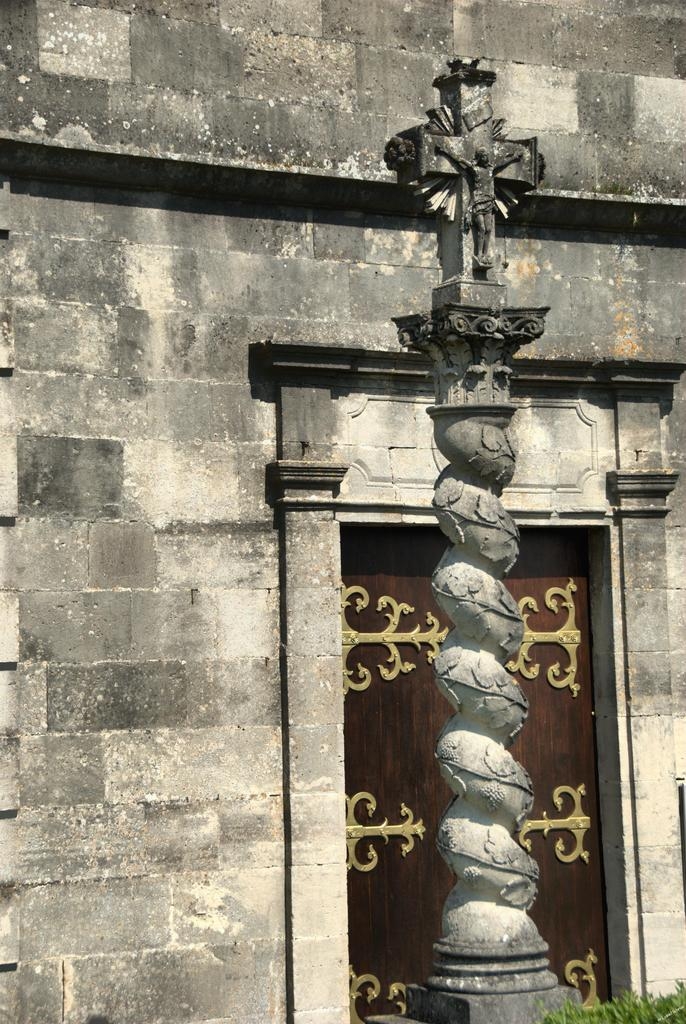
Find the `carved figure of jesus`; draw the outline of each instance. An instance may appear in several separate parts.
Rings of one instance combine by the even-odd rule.
[[[474,262],[478,267],[489,268],[494,265],[494,237],[496,204],[494,179],[496,174],[509,165],[522,159],[522,153],[512,153],[494,165],[489,150],[484,147],[477,147],[474,151],[475,160],[472,162],[452,151],[448,140],[442,140],[436,145],[468,175],[471,194],[470,204],[465,214],[464,228],[466,232],[474,225],[475,235]]]

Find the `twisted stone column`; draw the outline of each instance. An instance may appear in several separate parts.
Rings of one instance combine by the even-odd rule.
[[[521,344],[542,333],[546,310],[492,310],[449,304],[428,314],[396,319],[402,343],[428,353],[433,361],[437,405],[430,407],[437,447],[450,463],[437,480],[434,502],[439,525],[451,543],[432,576],[435,599],[454,624],[435,662],[436,683],[455,711],[438,738],[436,753],[441,772],[455,796],[440,822],[436,845],[457,879],[443,909],[443,936],[435,945],[434,973],[423,987],[408,987],[408,1018],[433,1024],[514,1022],[524,1024],[538,1020],[544,1010],[560,1005],[568,995],[548,968],[547,947],[527,913],[537,893],[538,866],[513,837],[532,807],[533,793],[529,775],[507,750],[525,722],[528,708],[526,697],[503,666],[517,655],[525,630],[517,605],[501,581],[519,556],[519,530],[498,499],[514,474],[515,456],[506,433],[514,412],[509,389],[512,357]]]

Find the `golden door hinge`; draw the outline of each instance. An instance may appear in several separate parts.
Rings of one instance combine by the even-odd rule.
[[[359,998],[364,998],[369,1005],[381,994],[381,985],[378,978],[374,975],[369,973],[357,976],[351,964],[349,970],[349,980],[350,1020],[351,1024],[364,1024],[357,1011],[356,1003]],[[387,999],[398,1007],[398,1013],[403,1015],[406,1011],[406,987],[404,983],[398,982],[392,982],[389,986]],[[366,988],[366,992],[361,991]]]
[[[588,991],[583,1001],[583,1007],[590,1010],[597,1003],[597,983],[594,971],[594,965],[598,963],[598,957],[590,947],[584,960],[571,960],[566,963],[564,969],[564,977],[568,984],[580,990],[580,983],[582,982],[588,985]]]
[[[426,653],[427,661],[430,665],[438,653],[440,642],[447,636],[448,628],[441,630],[439,622],[432,613],[427,612],[425,617],[428,629],[422,632],[419,624],[410,630],[402,631],[398,629],[401,617],[413,613],[415,609],[408,604],[397,601],[389,595],[381,595],[377,601],[376,610],[384,613],[388,623],[387,628],[379,632],[360,632],[351,627],[346,618],[346,609],[353,604],[352,598],[356,597],[354,604],[358,614],[370,604],[369,592],[362,586],[343,587],[341,605],[343,654],[343,691],[347,694],[349,690],[364,691],[370,686],[372,679],[371,671],[358,662],[356,669],[357,679],[353,679],[353,669],[348,668],[347,659],[352,650],[361,645],[382,645],[388,650],[387,666],[382,664],[377,666],[381,678],[387,681],[394,680],[400,673],[407,674],[417,666],[413,663],[402,659],[398,644],[410,644],[420,651],[423,645],[429,648]]]
[[[363,839],[382,838],[387,845],[391,837],[402,837],[404,841],[400,850],[404,858],[414,847],[416,835],[422,840],[425,830],[422,819],[415,821],[412,811],[402,802],[399,813],[405,820],[397,824],[389,824],[387,819],[377,825],[366,826],[359,823],[355,817],[357,805],[361,802],[367,803],[367,814],[370,819],[377,808],[377,801],[371,793],[362,791],[346,798],[347,811],[346,822],[347,864],[348,871],[353,868],[361,872],[368,872],[374,869],[378,862],[378,854],[370,842],[368,846],[366,863],[362,863],[357,856],[357,844]]]
[[[575,788],[568,786],[558,786],[553,792],[553,802],[559,811],[563,807],[563,796],[569,796],[573,802],[572,813],[564,818],[549,819],[545,811],[542,819],[525,821],[520,829],[518,837],[521,846],[530,852],[532,848],[531,840],[527,838],[529,833],[540,831],[546,838],[550,831],[569,831],[575,839],[575,845],[571,852],[566,851],[564,838],[560,837],[555,842],[555,855],[562,863],[571,863],[580,857],[587,864],[590,855],[583,847],[584,836],[591,826],[591,819],[582,812],[581,800],[586,794],[585,784],[581,784]]]
[[[556,614],[560,608],[557,598],[561,599],[561,607],[567,611],[567,620],[558,630],[546,632],[534,631],[529,628],[529,612],[539,613],[539,607],[534,597],[524,596],[518,603],[525,625],[523,641],[516,660],[507,662],[506,667],[511,673],[518,672],[527,679],[537,678],[540,670],[540,664],[531,664],[530,649],[537,644],[556,644],[564,649],[568,658],[568,664],[563,673],[558,661],[547,670],[547,682],[556,689],[568,688],[575,698],[580,690],[580,684],[576,682],[578,649],[581,642],[581,635],[576,623],[576,611],[573,596],[577,589],[575,582],[570,578],[566,588],[552,587],[545,592],[545,605]]]

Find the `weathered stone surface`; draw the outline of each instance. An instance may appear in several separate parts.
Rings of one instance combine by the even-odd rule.
[[[0,810],[15,810],[19,804],[19,743],[16,737],[0,737]]]
[[[178,662],[156,662],[149,663],[100,663],[96,665],[62,665],[49,668],[47,698],[49,729],[54,732],[82,732],[117,729],[146,728],[167,728],[185,724],[189,720],[187,667]]]
[[[315,220],[313,226],[314,254],[317,259],[356,262],[364,260],[364,238],[363,234],[364,218],[362,214],[355,211],[322,211]]]
[[[188,723],[195,727],[206,727],[222,725],[280,725],[280,695],[279,666],[277,657],[246,657],[229,660],[209,662],[189,667]]]
[[[121,307],[118,317],[118,338],[121,373],[126,376],[214,379],[243,382],[247,379],[247,341],[260,333],[259,320],[253,325],[247,318],[222,315],[208,316],[203,313],[186,316]]]
[[[37,6],[38,17],[39,65],[41,70],[48,73],[109,80],[128,80],[131,76],[129,45],[129,19],[124,13],[71,5],[55,0],[40,0]]]
[[[665,45],[665,36],[669,36],[670,26],[659,19],[633,15],[629,12],[618,16],[603,17],[600,23],[597,14],[572,10],[560,16],[557,21],[554,42],[554,61],[558,66],[634,74],[643,73],[650,75],[669,77],[674,74],[674,53],[671,45]]]
[[[23,437],[18,442],[19,505],[22,511],[29,515],[54,514],[78,518],[90,516],[119,516],[122,488],[122,446],[120,442],[109,440],[88,440],[64,437]]]
[[[678,143],[686,130],[686,82],[677,80],[637,76],[634,81],[635,130],[637,137],[644,140],[657,138],[673,143]]]
[[[21,389],[22,398],[18,418],[18,429],[22,433],[31,435],[85,437],[137,437],[145,433],[147,416],[154,417],[155,409],[140,380],[122,380],[107,378],[85,378],[70,374],[38,374],[19,371],[15,379]]]
[[[219,441],[245,440],[255,443],[276,442],[276,428],[273,404],[255,388],[250,388],[244,385],[224,384],[212,384],[209,389],[210,423],[210,436],[212,440]]]
[[[69,373],[90,373],[107,375],[116,371],[118,361],[116,341],[117,335],[116,315],[112,309],[99,309],[89,306],[28,300],[14,303],[13,326],[18,365],[29,370],[63,371]]]
[[[242,51],[237,38],[230,32],[220,29],[216,25],[170,19],[166,16],[135,15],[131,20],[131,70],[134,81],[190,91],[194,89],[211,91],[216,88],[237,92],[243,70]]]
[[[166,802],[180,800],[214,800],[221,797],[246,796],[278,792],[281,768],[281,751],[278,730],[260,726],[248,731],[239,726],[220,729],[177,730],[172,733],[147,733],[116,734],[110,738],[104,753],[106,764],[106,788],[108,799],[115,802]]]
[[[578,76],[578,90],[579,124],[580,130],[589,135],[595,133],[605,138],[616,138],[621,146],[620,139],[626,134],[627,126],[633,122],[634,114],[634,98],[635,80],[626,75],[591,70],[580,72]]]
[[[286,262],[266,255],[241,254],[236,256],[232,262],[232,274],[227,279],[225,257],[204,260],[200,270],[199,286],[201,302],[208,310],[227,309],[252,315],[293,315],[331,319],[345,315],[349,312],[347,268],[333,262],[296,260]]]
[[[25,659],[77,662],[98,661],[109,658],[126,658],[131,648],[131,595],[127,593],[105,592],[99,593],[49,592],[24,593],[20,600],[21,653]]]
[[[222,801],[216,806],[219,819],[219,854],[221,867],[228,870],[234,869],[237,863],[249,863],[255,867],[281,867],[284,861],[283,830],[283,805],[280,797],[244,796],[238,794]]]
[[[364,321],[382,320],[382,309],[392,308],[399,315],[416,312],[426,302],[426,295],[430,293],[432,286],[437,283],[436,272],[432,270],[381,265],[372,265],[362,264],[350,269],[350,294],[351,314],[357,319]]]
[[[11,670],[7,671],[2,670],[0,674],[0,737],[15,734],[19,727],[19,705],[16,681],[16,672]]]
[[[29,960],[58,955],[102,954],[126,950],[164,946],[170,942],[170,916],[171,896],[169,880],[157,878],[140,878],[41,886],[29,889],[22,895],[22,916],[21,951],[23,959]]]
[[[20,766],[20,794],[22,807],[35,807],[49,805],[72,805],[103,802],[105,795],[105,787],[103,767],[103,747],[99,737],[81,736],[46,736],[22,738]]]
[[[212,656],[217,642],[217,604],[214,592],[200,589],[193,589],[181,592],[133,592],[132,597],[132,650],[135,657],[141,660],[151,660],[161,658],[170,660],[188,657],[198,660]]]
[[[197,587],[239,589],[277,587],[278,565],[277,537],[270,527],[235,524],[221,524],[214,527],[201,525],[194,529],[181,526],[158,531],[155,542],[157,551],[157,582],[162,589],[177,589]]]
[[[283,937],[285,923],[282,906],[283,876],[275,868],[247,869],[237,866],[233,871],[192,873],[174,879],[172,883],[172,932],[175,944],[192,945],[237,939],[247,941]]]
[[[384,46],[392,43],[397,47],[421,52],[431,50],[437,51],[441,56],[451,50],[452,23],[450,6],[444,3],[433,4],[427,0],[412,0],[403,7],[402,11],[390,8],[379,0],[364,4],[361,0],[344,0],[340,3],[333,0],[322,0],[323,35],[338,38],[343,38],[370,45]]]
[[[294,792],[302,794],[316,792],[322,793],[339,791],[343,778],[343,743],[342,726],[338,723],[334,725],[313,726],[305,725],[290,728],[290,747],[292,787]],[[333,770],[322,774],[323,762]]]
[[[321,0],[218,0],[220,21],[225,28],[232,29],[239,25],[246,29],[262,29],[268,24],[274,33],[285,33],[303,36],[321,36],[322,32]]]
[[[0,975],[0,1013],[19,1023],[226,1024],[238,1011],[253,1024],[284,1020],[284,820],[291,826],[294,1024],[342,1024],[347,1018],[342,710],[337,608],[338,524],[301,514],[283,552],[303,613],[289,615],[288,709],[281,706],[277,530],[265,496],[264,465],[277,456],[274,395],[249,360],[250,346],[268,339],[391,351],[396,343],[388,315],[423,308],[438,267],[430,221],[373,211],[396,201],[380,160],[384,141],[434,103],[429,84],[447,53],[484,57],[498,69],[497,104],[518,134],[536,133],[547,162],[545,188],[660,196],[683,193],[682,43],[673,3],[649,0],[415,2],[303,0],[42,0],[36,4],[0,2],[0,120],[28,164],[50,142],[52,183],[13,176],[0,262],[0,365],[17,369],[0,388],[0,512],[16,515],[13,404],[18,408],[21,520],[0,534],[3,586],[22,590],[23,663],[0,678],[0,730],[8,734],[6,792],[21,807],[22,843],[3,859],[2,878],[37,887],[29,897],[27,955],[43,957]],[[578,202],[563,199],[566,228],[506,227],[506,275],[513,301],[553,306],[546,336],[529,351],[545,359],[680,359],[683,253],[679,237],[578,230]],[[616,716],[618,703],[634,716],[636,819],[650,986],[676,978],[681,941],[664,878],[677,874],[674,771],[681,771],[683,728],[673,742],[659,722],[684,709],[682,548],[670,550],[674,591],[657,599],[666,557],[657,531],[623,520],[630,625],[626,693],[612,692],[610,625],[594,623],[597,660],[603,664],[598,714]],[[343,495],[425,505],[433,466],[423,401],[386,401],[387,380],[370,396],[295,387],[281,396],[295,429],[279,440],[289,455],[340,454],[354,463]],[[518,413],[522,472],[512,505],[605,509],[604,474],[618,456],[606,442],[588,487],[559,496],[585,469],[591,449],[574,408],[527,406]],[[660,414],[625,402],[616,416],[626,442],[618,457],[644,467],[661,459]],[[628,783],[616,781],[620,750],[605,738],[612,725],[601,718],[603,820],[619,837],[632,812]],[[251,200],[164,192],[164,164],[119,161],[116,150],[150,156],[173,153],[192,191],[246,185]],[[287,174],[291,206],[276,206],[268,183],[191,165],[194,160],[314,172],[318,178]],[[611,933],[635,912],[637,890],[616,898],[625,862],[619,847],[606,850]],[[91,174],[82,150],[105,146],[103,187],[64,184],[61,173]],[[288,710],[293,786],[284,818],[281,719]],[[613,412],[585,395],[579,408],[606,440]],[[337,207],[355,178],[376,183],[363,196],[366,212]],[[525,491],[543,464],[555,468],[555,496]],[[668,417],[674,465],[683,464],[680,402]],[[636,226],[660,210],[670,231],[674,206],[636,203]],[[682,492],[676,491],[667,526],[684,521]],[[613,964],[613,980],[631,985],[628,966]],[[519,704],[501,738],[507,740],[524,713]],[[17,788],[16,735],[21,734],[21,792]],[[383,522],[401,521],[403,512],[374,512]],[[327,205],[313,210],[308,180]],[[444,689],[463,685],[453,665]],[[0,610],[12,624],[11,597]],[[129,190],[128,173],[144,175]]]
[[[152,13],[172,19],[179,19],[185,21],[194,21],[216,25],[218,18],[217,8],[219,0],[74,0],[75,3],[93,7],[118,10],[128,14],[141,13]]]
[[[430,83],[437,70],[438,57],[429,54],[367,46],[358,46],[356,52],[357,78],[357,101],[361,110],[373,112],[396,118],[416,118],[417,112],[434,104]]]
[[[22,735],[32,735],[45,733],[47,729],[47,671],[45,663],[39,663],[19,661],[15,672],[17,695],[17,718],[19,730]]]
[[[0,1020],[3,1016],[14,1024],[32,1024],[36,1021],[57,1021],[61,1015],[63,1002],[61,963],[56,960],[45,960],[20,964],[16,972],[0,973]]]
[[[0,593],[0,663],[6,663],[17,662],[19,655],[18,601],[17,595],[12,593]]]
[[[206,152],[213,148],[211,104],[207,96],[163,87],[135,85],[116,81],[108,88],[107,127],[102,133],[108,143],[121,147],[140,149],[151,148],[155,153],[178,154],[190,152]]]
[[[250,514],[256,518],[265,518],[263,469],[269,450],[257,445],[236,446],[228,443],[174,443],[144,440],[127,444],[125,451],[125,490],[126,506],[133,518],[143,518],[160,529],[176,521],[208,523],[239,519],[242,514]]]
[[[12,40],[11,48],[3,53],[3,63],[12,68],[21,69],[35,66],[38,54],[36,10],[35,5],[27,5],[18,0],[9,0],[0,7],[0,32],[3,38]]]
[[[90,667],[71,665],[51,668],[48,686],[48,712],[50,728],[56,731],[76,732],[118,729],[183,726],[206,727],[220,725],[260,725],[277,724],[279,720],[279,691],[276,659],[246,658],[223,662],[182,663],[178,662],[127,663],[105,663]],[[244,685],[235,685],[238,678]]]
[[[89,553],[88,566],[90,587],[100,589],[153,587],[155,580],[155,562],[154,535],[151,527],[143,523],[120,523],[102,522],[91,525],[89,532]]]
[[[270,1014],[281,1020],[284,1010],[283,975],[270,966],[280,954],[279,944],[269,938],[256,942],[235,942],[228,946],[224,945],[147,952],[114,957],[77,959],[68,963],[67,969],[72,1000],[64,1018],[65,1024],[80,1024],[91,1015],[123,1024],[185,1024],[189,1021],[223,1020],[226,1007],[238,999],[245,1008],[243,1019],[250,1024],[257,1024]]]
[[[245,70],[244,94],[254,98],[273,97],[292,102],[330,106],[353,110],[355,82],[355,48],[348,43],[254,31],[246,37],[244,62]]]
[[[577,82],[575,73],[561,68],[545,68],[524,64],[507,65],[499,75],[493,89],[493,99],[497,109],[513,128],[524,131],[576,133],[578,129]]]
[[[88,531],[85,524],[61,522],[57,520],[39,519],[19,520],[12,530],[4,529],[0,531],[0,576],[6,588],[20,590],[76,590],[86,586],[88,573]]]
[[[55,239],[47,246],[38,238],[31,236],[15,236],[12,241],[11,263],[12,267],[13,293],[19,298],[35,298],[40,296],[48,300],[85,303],[98,307],[121,304],[126,299],[125,260],[127,254],[115,243],[105,244],[84,240],[63,238]]]
[[[438,268],[438,254],[435,235],[431,222],[423,219],[378,217],[368,215],[365,219],[364,239],[365,243],[365,262],[372,264],[377,264],[431,268]]]
[[[499,2],[468,6],[466,10],[467,18],[474,10],[478,20],[470,26],[466,37],[462,37],[459,6],[456,11],[456,42],[460,47],[460,52],[467,56],[474,52],[483,53],[484,57],[527,64],[544,64],[549,66],[555,63],[553,59],[553,44],[556,16],[552,6],[524,3]],[[472,49],[464,52],[464,44],[468,38]]]
[[[47,181],[25,179],[13,182],[12,193],[12,213],[11,226],[13,234],[45,235],[78,239],[87,239],[92,236],[94,224],[94,188],[87,186],[73,186]]]

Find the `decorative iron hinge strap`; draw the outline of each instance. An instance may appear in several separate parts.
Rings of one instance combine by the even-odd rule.
[[[401,851],[403,858],[414,848],[416,836],[422,839],[425,831],[422,818],[415,822],[413,812],[402,802],[399,813],[405,820],[397,824],[391,825],[386,818],[380,824],[365,826],[356,821],[356,808],[360,802],[366,802],[368,817],[371,818],[377,808],[377,801],[371,793],[362,791],[351,797],[346,797],[347,812],[346,821],[347,862],[348,871],[352,868],[362,872],[368,872],[374,869],[378,862],[378,854],[370,842],[368,846],[366,864],[358,860],[356,848],[358,843],[365,839],[382,838],[387,845],[391,837],[403,837]]]
[[[377,632],[364,632],[353,629],[346,619],[346,609],[352,605],[355,596],[355,609],[358,614],[370,604],[369,592],[359,584],[343,588],[341,605],[343,658],[343,689],[346,694],[351,690],[362,691],[367,689],[373,680],[370,670],[358,662],[357,669],[357,680],[353,679],[353,670],[348,668],[347,661],[349,653],[360,645],[382,645],[388,650],[387,667],[382,664],[377,666],[381,678],[387,681],[393,680],[401,673],[405,674],[417,667],[414,663],[403,660],[397,645],[410,644],[420,651],[423,645],[429,648],[426,654],[428,663],[432,663],[439,650],[439,644],[447,636],[448,628],[441,630],[439,622],[431,612],[426,613],[427,630],[422,631],[419,624],[410,630],[402,631],[398,629],[401,617],[415,612],[415,608],[406,603],[399,602],[389,595],[381,595],[377,601],[376,610],[385,614],[388,624],[385,630]]]
[[[582,1004],[584,1008],[589,1010],[597,1003],[597,982],[593,968],[598,962],[598,957],[590,947],[584,960],[571,960],[566,963],[564,969],[564,976],[567,983],[580,990],[580,982],[586,983],[589,987],[588,992],[585,997]],[[580,971],[580,978],[576,975]]]
[[[575,582],[570,578],[567,587],[550,587],[545,594],[545,605],[556,614],[560,606],[568,612],[565,624],[555,631],[534,631],[529,628],[529,612],[539,613],[539,607],[534,597],[526,596],[519,601],[519,608],[526,626],[522,644],[516,660],[507,662],[506,667],[510,672],[519,672],[527,679],[537,678],[540,670],[540,664],[531,664],[530,649],[537,644],[556,644],[564,649],[568,658],[568,664],[563,673],[558,661],[547,670],[547,682],[556,689],[568,688],[575,698],[580,690],[580,684],[576,682],[578,649],[581,643],[581,635],[576,623],[576,609],[573,596],[577,589]]]
[[[379,979],[374,975],[370,973],[357,976],[351,964],[349,970],[349,980],[350,1018],[351,1024],[364,1024],[357,1011],[356,1003],[359,998],[364,998],[369,1005],[381,994],[381,985]],[[399,982],[391,982],[388,991],[388,1000],[395,1003],[398,1008],[398,1013],[403,1015],[406,1011],[406,984]],[[366,988],[366,992],[362,991]]]
[[[581,799],[587,794],[584,783],[575,788],[568,786],[559,786],[553,792],[553,802],[559,811],[563,808],[563,796],[569,796],[573,802],[573,813],[565,818],[549,819],[545,811],[542,819],[525,821],[520,829],[518,839],[523,848],[530,852],[533,845],[528,837],[529,833],[540,831],[546,838],[550,831],[569,831],[576,841],[571,852],[567,851],[563,837],[557,839],[555,845],[555,855],[562,863],[571,863],[580,858],[588,864],[590,854],[583,847],[584,836],[591,826],[591,819],[582,813]]]

